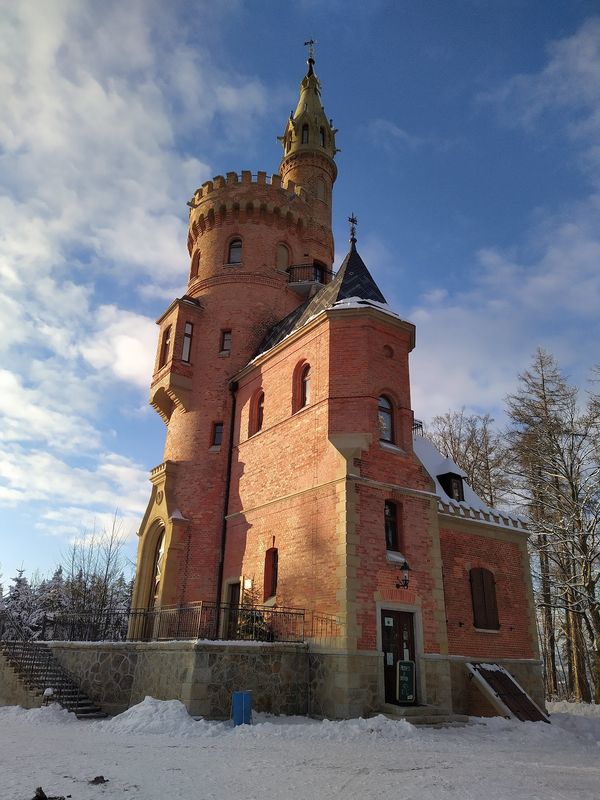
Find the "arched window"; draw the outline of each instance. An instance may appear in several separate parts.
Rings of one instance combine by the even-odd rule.
[[[290,255],[288,247],[284,243],[277,244],[276,263],[278,269],[287,269],[290,263]]]
[[[148,606],[150,610],[158,606],[164,568],[165,548],[165,531],[163,530],[157,542],[153,561],[152,578],[150,589],[150,594]]]
[[[300,378],[300,408],[307,406],[310,402],[311,372],[310,365],[306,364],[303,368]]]
[[[309,405],[311,401],[311,369],[310,364],[305,361],[301,361],[296,364],[293,375],[292,392],[292,413],[296,413],[303,408]]]
[[[393,407],[391,402],[387,397],[383,395],[379,397],[378,404],[378,413],[379,437],[381,441],[392,443],[394,441],[393,418]]]
[[[308,144],[309,142],[309,128],[308,124],[304,124],[302,127],[301,136],[301,143],[304,144]]]
[[[384,519],[386,546],[386,550],[400,552],[402,543],[402,508],[401,504],[391,501],[385,501],[384,508]]]
[[[264,416],[264,392],[260,391],[254,395],[251,402],[249,418],[249,426],[248,435],[251,436],[255,434],[261,430],[263,426]]]
[[[199,273],[199,270],[201,255],[199,251],[196,251],[192,259],[190,273],[190,280],[191,280],[197,277]]]
[[[484,568],[474,568],[469,571],[474,623],[475,628],[486,630],[498,630],[500,626],[498,615],[494,575],[491,571]]]
[[[229,245],[228,254],[228,264],[237,264],[241,263],[242,257],[242,240],[238,238],[231,240]]]
[[[320,146],[324,148],[325,146],[325,130],[322,126],[320,129]]]
[[[273,547],[267,550],[265,555],[264,578],[264,583],[263,602],[271,598],[276,596],[278,576],[278,552],[277,548]]]
[[[165,328],[162,336],[160,352],[159,359],[159,369],[163,367],[167,362],[169,355],[171,339],[171,327],[170,325]]]

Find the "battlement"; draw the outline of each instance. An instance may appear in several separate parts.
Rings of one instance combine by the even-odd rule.
[[[263,171],[253,173],[247,169],[240,173],[227,171],[226,176],[219,175],[204,183],[196,191],[188,204],[192,210],[213,193],[225,188],[234,187],[243,188],[249,186],[270,187],[279,193],[282,191],[288,194],[304,198],[306,194],[303,188],[290,180],[283,182],[279,173],[270,175]]]
[[[266,171],[254,174],[249,171],[244,171],[240,174],[231,171],[224,176],[217,176],[200,187],[188,203],[190,210],[188,241],[188,251],[191,255],[196,240],[207,231],[236,218],[242,222],[261,219],[270,224],[278,224],[302,229],[308,222],[308,205],[309,197],[304,189],[292,181],[283,182],[279,174],[267,175]]]

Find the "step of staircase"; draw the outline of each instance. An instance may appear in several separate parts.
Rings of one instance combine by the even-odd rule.
[[[48,687],[54,690],[52,701],[57,702],[69,711],[73,711],[79,719],[99,719],[108,716],[77,685],[54,657],[45,643],[41,642],[25,642],[17,645],[0,642],[0,650],[22,682],[40,696]],[[45,663],[42,667],[39,662],[40,657],[44,659]]]
[[[385,716],[391,719],[403,720],[415,726],[424,726],[437,728],[456,727],[463,727],[470,724],[470,718],[465,715],[455,714],[448,710],[440,707],[428,705],[412,706],[399,706],[387,703],[382,705],[381,709],[381,713]]]

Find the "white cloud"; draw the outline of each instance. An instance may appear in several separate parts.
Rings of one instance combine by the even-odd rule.
[[[84,338],[80,346],[80,351],[85,360],[97,370],[111,372],[113,377],[133,383],[144,390],[148,389],[152,372],[156,345],[156,326],[153,320],[138,314],[107,305],[98,308],[94,320],[95,331],[91,336]]]
[[[409,312],[409,318],[417,324],[417,347],[413,356],[412,375],[413,406],[417,415],[426,418],[464,405],[475,410],[490,410],[498,416],[504,397],[514,388],[517,374],[527,366],[536,348],[541,345],[555,354],[572,378],[581,385],[598,357],[597,343],[600,337],[600,235],[593,225],[589,207],[566,210],[564,219],[547,220],[531,233],[531,241],[517,253],[507,254],[491,246],[478,253],[469,284],[452,292],[434,289],[424,295],[418,305]],[[571,213],[578,213],[578,224],[571,219]]]
[[[76,505],[80,519],[112,513],[117,505],[129,519],[142,514],[149,492],[146,470],[118,453],[104,452],[107,440],[119,447],[118,429],[127,422],[109,414],[103,399],[117,381],[139,390],[131,409],[145,400],[156,344],[155,321],[136,309],[139,299],[163,296],[187,271],[185,200],[212,172],[196,147],[211,125],[221,126],[223,142],[235,135],[238,147],[267,109],[265,88],[259,80],[218,68],[209,50],[187,44],[187,29],[171,5],[154,0],[109,1],[59,0],[53,3],[6,3],[0,18],[0,154],[0,211],[3,233],[0,239],[0,352],[4,369],[0,374],[0,503],[15,505],[35,502],[44,506],[46,523],[72,535],[71,510]],[[211,3],[200,0],[194,6],[194,17],[202,21],[204,41],[217,48],[221,17],[235,10],[236,2]],[[196,156],[185,149],[192,141]]]
[[[504,396],[515,388],[517,373],[527,367],[534,351],[540,344],[555,355],[572,380],[582,386],[597,360],[600,337],[600,193],[594,193],[553,213],[537,208],[536,219],[525,241],[507,252],[491,245],[477,253],[469,284],[448,294],[433,288],[409,314],[417,326],[417,346],[412,363],[412,388],[415,413],[426,418],[465,405],[472,410],[490,410],[499,417]],[[547,65],[538,73],[514,76],[504,86],[484,98],[496,105],[505,122],[523,127],[543,143],[548,137],[567,136],[565,152],[581,154],[581,164],[593,181],[600,179],[600,17],[587,20],[576,33],[549,46]]]
[[[496,104],[503,120],[509,124],[522,126],[531,131],[548,133],[553,127],[565,131],[572,141],[581,148],[584,166],[589,169],[596,179],[600,178],[600,17],[592,17],[585,21],[575,34],[552,43],[548,48],[549,59],[544,69],[537,73],[516,75],[499,89],[481,96],[483,100]]]

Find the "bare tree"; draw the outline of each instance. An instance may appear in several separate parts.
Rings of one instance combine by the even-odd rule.
[[[67,612],[90,620],[95,625],[108,618],[111,613],[124,610],[130,605],[132,583],[128,575],[130,567],[123,554],[125,539],[119,520],[115,514],[110,529],[99,531],[94,529],[72,543],[68,551],[63,558],[62,571],[64,578],[64,607]]]
[[[489,415],[466,414],[464,407],[460,411],[448,412],[444,415],[436,416],[426,428],[426,434],[441,452],[450,457],[467,474],[467,482],[488,506],[495,507],[502,502],[508,493],[509,483],[506,474],[509,457],[503,439],[493,427],[493,418]]]
[[[528,512],[531,523],[533,544],[538,555],[538,605],[541,610],[543,648],[549,692],[557,690],[556,649],[558,638],[564,643],[568,690],[577,700],[590,701],[592,694],[591,681],[596,702],[600,702],[600,605],[598,597],[600,574],[600,401],[593,395],[583,409],[578,406],[578,389],[568,384],[553,357],[540,349],[536,352],[531,367],[520,376],[517,391],[507,398],[507,411],[511,424],[508,438],[512,453],[513,492]]]

